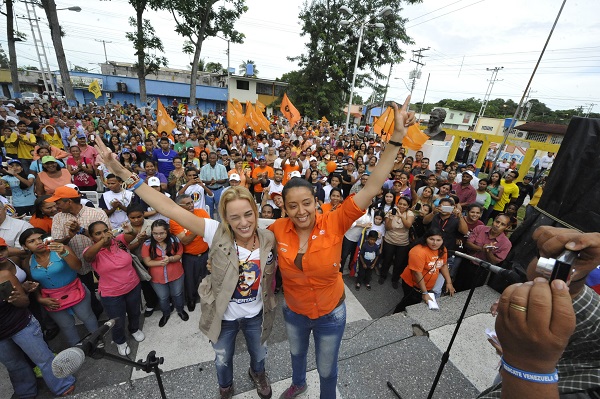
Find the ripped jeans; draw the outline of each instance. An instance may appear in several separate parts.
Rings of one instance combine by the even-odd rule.
[[[254,372],[258,373],[265,371],[265,360],[267,351],[266,342],[263,346],[261,342],[263,311],[251,318],[243,318],[231,321],[227,320],[222,320],[221,331],[217,342],[211,344],[215,352],[215,363],[217,374],[219,384],[221,388],[226,388],[232,385],[233,381],[233,358],[235,351],[235,344],[237,335],[240,329],[243,331],[250,356],[250,366]]]

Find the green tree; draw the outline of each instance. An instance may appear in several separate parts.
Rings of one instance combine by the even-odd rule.
[[[170,10],[176,23],[176,32],[188,40],[191,45],[185,46],[183,50],[193,54],[192,69],[191,73],[189,106],[194,106],[196,102],[196,83],[198,68],[198,64],[204,40],[209,37],[215,37],[220,34],[227,40],[236,43],[242,43],[245,36],[234,28],[235,23],[248,8],[245,4],[245,0],[224,0],[220,3],[216,0],[152,0],[152,8],[161,8]]]
[[[246,69],[248,65],[252,65],[254,66],[253,73],[252,77],[256,77],[258,74],[258,70],[256,67],[256,63],[252,60],[245,60],[247,61],[242,61],[242,62],[239,66],[239,71],[240,75],[245,75],[246,73]]]
[[[146,96],[145,77],[150,74],[154,74],[158,72],[161,66],[167,66],[168,64],[166,57],[153,54],[149,54],[149,50],[157,50],[164,53],[164,47],[160,38],[155,35],[155,30],[148,19],[143,19],[140,36],[140,27],[136,18],[130,17],[129,22],[130,26],[137,28],[136,32],[127,32],[126,36],[134,45],[138,59],[134,66],[138,73],[138,78],[140,82],[140,100],[142,104],[146,104]]]
[[[205,71],[211,73],[222,73],[226,74],[227,73],[225,69],[221,63],[209,62],[207,62],[205,67]]]
[[[9,68],[9,63],[10,65],[9,59],[6,54],[4,50],[0,44],[0,68],[7,69]]]
[[[392,7],[392,14],[386,17],[379,17],[370,21],[384,24],[384,28],[365,27],[359,60],[356,87],[363,87],[366,77],[376,80],[385,78],[378,70],[382,65],[402,62],[404,51],[400,46],[413,43],[406,33],[404,26],[406,19],[400,18],[400,2],[389,0],[313,0],[306,3],[299,16],[302,26],[302,34],[308,37],[305,53],[290,59],[298,62],[305,87],[299,88],[290,84],[288,95],[293,96],[298,104],[303,104],[299,111],[311,118],[316,118],[324,115],[330,118],[341,120],[344,103],[348,100],[359,36],[359,25],[369,16],[386,6]],[[346,27],[340,27],[340,21],[347,18],[340,11],[340,6],[347,6],[354,14],[353,23]],[[415,3],[421,0],[408,0],[404,3]]]

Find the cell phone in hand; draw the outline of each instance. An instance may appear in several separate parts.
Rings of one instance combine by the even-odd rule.
[[[9,281],[5,281],[1,283],[0,284],[0,300],[8,300],[13,290],[13,286],[11,282]]]

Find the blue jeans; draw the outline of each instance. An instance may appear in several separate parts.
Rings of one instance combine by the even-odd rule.
[[[220,218],[218,212],[218,207],[221,195],[223,191],[223,187],[219,188],[220,189],[211,190],[213,193],[213,197],[209,197],[208,195],[205,195],[205,202],[209,209],[209,214],[210,218],[214,218],[220,222]]]
[[[290,349],[292,366],[292,384],[301,387],[306,385],[307,354],[309,346],[309,338],[312,331],[315,344],[316,362],[320,380],[320,398],[325,399],[336,398],[336,390],[338,371],[338,356],[342,337],[345,329],[346,319],[346,307],[344,302],[328,314],[315,319],[311,319],[303,315],[295,313],[284,304],[283,312]]]
[[[177,312],[183,311],[184,301],[183,295],[184,277],[182,276],[177,279],[164,284],[152,282],[152,285],[158,297],[161,310],[165,316],[170,314],[169,297],[171,297]]]
[[[130,291],[124,295],[113,297],[105,297],[101,296],[101,300],[108,317],[112,319],[117,318],[116,324],[112,329],[112,340],[117,344],[124,344],[127,340],[124,330],[126,314],[128,318],[128,329],[130,333],[136,332],[139,328],[139,319],[141,312],[141,284],[139,284]]]
[[[48,311],[49,315],[58,325],[66,337],[69,346],[75,346],[80,341],[80,337],[77,331],[73,314],[76,315],[84,324],[89,333],[94,332],[98,327],[98,322],[91,306],[91,296],[90,292],[84,284],[86,295],[81,302],[64,310],[56,312]]]
[[[447,262],[450,276],[452,280],[456,277],[462,258],[456,257],[454,256],[449,256]],[[445,286],[445,278],[439,273],[435,284],[431,291],[434,293],[436,298],[439,298]]]
[[[233,358],[235,351],[235,345],[236,337],[240,329],[243,331],[251,361],[250,368],[257,373],[265,371],[265,361],[267,350],[266,344],[261,345],[262,321],[263,316],[262,311],[259,314],[251,318],[243,318],[231,321],[226,320],[222,320],[221,325],[221,331],[217,342],[211,344],[215,352],[215,363],[219,385],[223,388],[231,386],[233,382]]]
[[[21,398],[31,398],[37,396],[36,378],[31,367],[26,358],[25,354],[40,368],[45,382],[54,395],[59,396],[75,383],[75,378],[71,376],[64,378],[58,378],[53,375],[51,366],[54,355],[47,345],[43,338],[43,334],[39,323],[35,317],[31,316],[31,320],[27,326],[9,338],[0,341],[0,362],[6,366],[14,390],[17,396]]]

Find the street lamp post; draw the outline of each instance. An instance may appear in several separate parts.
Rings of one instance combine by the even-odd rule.
[[[352,103],[354,88],[360,55],[360,50],[361,48],[363,35],[365,27],[374,27],[379,29],[384,28],[384,23],[370,23],[370,21],[376,17],[384,17],[392,13],[392,8],[388,6],[381,9],[376,16],[366,16],[364,20],[360,23],[359,32],[359,36],[356,55],[352,81],[350,91],[345,128],[345,133],[349,133],[349,127]],[[352,12],[347,6],[343,6],[338,9],[348,17],[352,17]],[[349,20],[344,20],[340,21],[340,26],[346,26],[351,25],[353,21]]]

